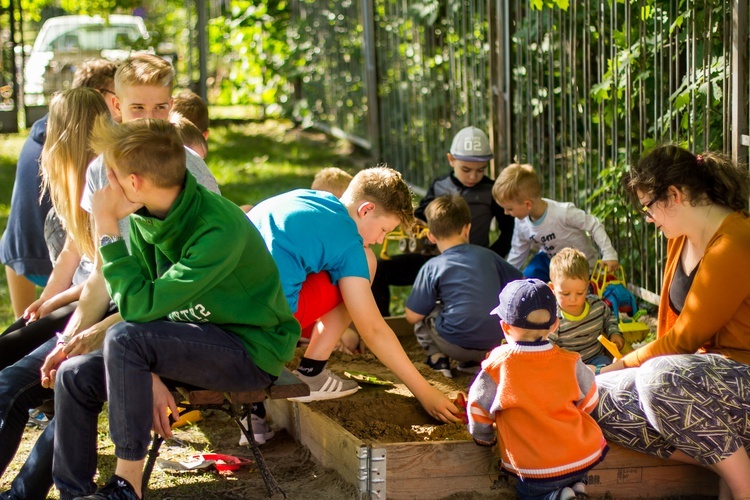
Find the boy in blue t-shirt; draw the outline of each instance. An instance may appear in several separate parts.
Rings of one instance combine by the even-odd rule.
[[[374,167],[357,172],[340,200],[330,193],[311,190],[297,190],[268,199],[255,206],[247,215],[259,231],[278,267],[283,289],[290,307],[302,328],[314,327],[309,343],[295,374],[310,387],[310,396],[294,400],[303,402],[339,398],[356,392],[359,388],[355,381],[343,380],[326,368],[329,357],[352,321],[370,350],[405,384],[431,416],[442,421],[457,421],[455,414],[458,410],[447,397],[428,383],[414,367],[394,333],[378,312],[370,287],[370,280],[375,271],[376,261],[370,245],[383,242],[384,237],[400,223],[409,225],[414,217],[410,191],[398,172],[386,167]]]
[[[414,213],[417,220],[424,221],[426,207],[437,197],[456,193],[467,201],[471,215],[471,226],[468,236],[469,243],[489,248],[504,258],[509,252],[514,228],[514,219],[505,213],[492,197],[493,182],[486,174],[488,162],[494,157],[486,134],[478,128],[472,126],[461,129],[454,137],[447,158],[451,168],[450,173],[438,177],[433,180],[425,196],[420,202]],[[388,316],[391,296],[389,286],[404,286],[413,284],[419,270],[435,253],[408,253],[394,256],[387,260],[380,261],[372,286],[374,296],[382,315]],[[497,221],[497,227],[500,232],[497,240],[490,246],[490,226],[493,219]]]
[[[494,306],[495,298],[508,282],[521,278],[523,274],[494,252],[481,246],[470,244],[468,237],[471,225],[471,216],[468,204],[459,194],[438,197],[428,205],[425,213],[427,217],[430,241],[436,244],[441,254],[427,262],[420,270],[411,293],[406,302],[406,320],[416,324],[415,331],[419,344],[426,350],[427,365],[451,379],[450,358],[459,360],[458,370],[475,373],[489,351],[501,344],[503,337],[499,324],[488,313]]]

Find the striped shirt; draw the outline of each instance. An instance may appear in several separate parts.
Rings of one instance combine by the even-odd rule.
[[[557,330],[549,334],[548,341],[564,349],[579,353],[585,364],[593,357],[606,352],[602,344],[598,340],[599,335],[604,334],[608,339],[614,334],[620,333],[617,318],[612,314],[609,306],[596,295],[587,295],[587,308],[581,316],[575,318],[562,312],[559,308],[558,314],[560,319],[560,324]]]

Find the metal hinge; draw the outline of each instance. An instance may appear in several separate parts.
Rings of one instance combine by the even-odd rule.
[[[360,499],[386,499],[386,453],[385,449],[374,449],[363,445],[358,449],[359,469],[359,481]]]

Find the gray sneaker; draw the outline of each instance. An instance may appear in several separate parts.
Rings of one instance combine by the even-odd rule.
[[[274,437],[275,433],[270,427],[267,420],[251,413],[251,422],[254,438],[258,445],[263,445],[270,439]],[[245,446],[249,445],[247,437],[241,432],[239,443],[240,446]],[[247,418],[242,418],[241,422],[246,429],[247,427]]]
[[[303,402],[308,402],[340,398],[346,396],[350,395],[358,391],[360,387],[354,380],[343,380],[326,368],[319,374],[315,376],[307,376],[302,374],[295,370],[293,373],[310,387],[310,395],[301,397],[289,398],[290,401]]]

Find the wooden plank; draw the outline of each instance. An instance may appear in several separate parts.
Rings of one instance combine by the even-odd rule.
[[[589,472],[588,494],[594,496],[602,496],[607,495],[611,498],[621,499],[658,498],[675,497],[685,495],[697,495],[716,496],[718,492],[718,478],[713,472],[699,467],[687,465],[640,467],[628,467],[608,469],[605,463]]]
[[[178,392],[190,403],[194,405],[220,405],[227,401],[236,404],[245,404],[261,402],[267,398],[274,399],[283,399],[310,395],[309,386],[300,380],[292,373],[288,369],[284,368],[279,377],[269,388],[238,392],[226,392],[192,388],[177,387]]]
[[[474,492],[489,492],[494,480],[498,478],[497,459],[490,448],[478,446],[471,441],[448,441],[442,442],[374,444],[373,448],[383,448],[386,452],[386,496],[390,499],[401,499],[442,497],[457,493]]]
[[[398,316],[390,316],[384,318],[389,327],[393,330],[397,337],[406,337],[414,335],[414,325],[410,324],[406,319],[404,315]]]
[[[284,399],[267,400],[265,404],[269,420],[273,428],[283,428],[298,441],[300,440],[297,428],[297,420],[295,416],[295,405],[299,404]]]
[[[359,467],[359,452],[364,443],[327,416],[312,410],[305,404],[297,404],[298,414],[299,441],[309,449],[313,457],[324,466],[334,469],[341,475],[343,479],[358,487],[360,474]]]

